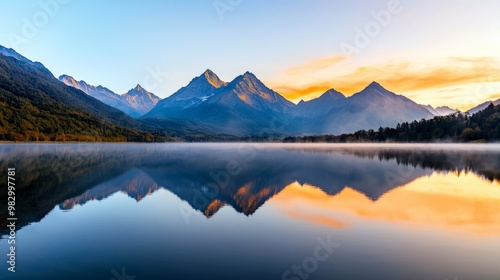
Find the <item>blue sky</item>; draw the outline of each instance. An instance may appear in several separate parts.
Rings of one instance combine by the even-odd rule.
[[[447,104],[456,107],[466,107],[486,100],[500,97],[499,76],[500,23],[500,1],[426,1],[398,0],[349,1],[221,0],[153,1],[44,0],[34,1],[0,0],[0,44],[14,49],[30,59],[40,61],[56,75],[67,74],[94,85],[103,85],[120,94],[139,84],[161,97],[167,97],[209,67],[224,80],[229,81],[246,71],[251,71],[267,84],[293,101],[315,97],[333,86],[348,95],[360,90],[374,79],[389,89],[406,95],[422,103],[429,103],[435,106]],[[376,19],[373,15],[388,10],[390,5],[397,5],[398,13],[390,13],[390,20],[384,26],[379,22],[366,46],[355,46],[356,30],[366,30]],[[358,51],[348,58],[342,48],[342,43],[357,47]],[[32,24],[35,28],[25,37],[26,26]]]

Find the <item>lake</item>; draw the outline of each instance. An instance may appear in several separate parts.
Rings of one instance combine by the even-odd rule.
[[[400,144],[396,145],[298,144],[237,144],[0,144],[1,187],[0,242],[1,279],[113,279],[117,280],[184,279],[439,279],[479,280],[500,279],[500,144]],[[9,237],[7,203],[7,168],[16,169],[16,273],[8,271]]]

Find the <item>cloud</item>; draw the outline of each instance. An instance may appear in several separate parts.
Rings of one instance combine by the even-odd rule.
[[[314,59],[300,65],[293,66],[285,69],[285,73],[289,75],[300,75],[305,72],[318,71],[332,66],[341,62],[345,60],[345,56],[341,55],[336,55],[334,56],[327,57],[316,59]]]
[[[308,100],[318,96],[331,88],[331,83],[324,81],[319,81],[299,86],[290,86],[290,81],[301,83],[305,77],[316,76],[317,74],[337,65],[342,62],[347,61],[343,55],[335,55],[327,57],[313,59],[298,65],[289,67],[283,70],[284,79],[279,79],[280,82],[272,84],[272,88],[288,99],[294,101],[298,101],[302,99]]]
[[[492,97],[492,101],[497,101],[495,100],[500,99],[500,93],[495,93],[497,94],[492,94],[491,97]]]
[[[296,86],[275,84],[273,88],[288,99],[296,101],[300,99],[308,100],[319,96],[329,89],[333,88],[349,96],[360,91],[373,81],[377,81],[389,90],[399,93],[428,90],[439,90],[449,87],[461,88],[463,86],[475,83],[500,82],[500,63],[492,57],[450,57],[434,63],[423,66],[418,62],[402,61],[357,68],[349,73],[337,74],[326,80],[319,80]],[[315,65],[324,67],[329,62],[338,61],[333,57],[319,59],[288,69],[287,73],[293,76],[300,76],[300,71],[304,75],[313,70]]]
[[[316,97],[332,88],[328,82],[323,82],[318,84],[305,86],[306,87],[294,87],[285,85],[281,86],[277,86],[273,87],[273,89],[288,99],[294,101],[298,99],[303,99],[307,100]]]
[[[399,92],[434,89],[438,89],[451,86],[456,86],[487,81],[500,81],[500,65],[492,61],[485,61],[475,62],[449,63],[439,66],[432,66],[430,65],[425,68],[420,68],[412,67],[412,64],[408,62],[403,62],[396,64],[389,64],[359,68],[354,72],[339,77],[339,85],[335,87],[340,91],[349,94],[355,93],[363,88],[372,81],[377,81],[391,90]]]

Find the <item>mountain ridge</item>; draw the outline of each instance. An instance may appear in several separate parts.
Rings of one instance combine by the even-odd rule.
[[[78,81],[73,77],[68,75],[61,75],[58,80],[67,85],[81,90],[87,94],[112,107],[117,108],[133,118],[139,118],[151,110],[160,100],[160,98],[152,93],[146,90],[138,84],[136,87],[121,95],[117,94],[106,87],[99,85],[97,86],[91,85],[82,80]]]
[[[471,115],[476,113],[485,109],[491,104],[496,105],[494,106],[500,105],[500,99],[498,99],[494,101],[487,101],[481,104],[466,111],[466,113],[471,114]]]
[[[405,96],[396,94],[384,88],[378,82],[372,82],[362,90],[348,97],[342,98],[339,94],[334,104],[327,108],[327,112],[317,115],[313,121],[303,116],[296,121],[301,124],[302,135],[337,134],[350,133],[361,130],[376,129],[380,127],[387,127],[395,126],[401,122],[432,118],[434,116],[426,109]],[[322,104],[321,100],[317,99],[315,102]],[[303,106],[308,103],[304,103],[300,106]],[[391,111],[391,115],[386,113]]]
[[[385,89],[377,82],[370,83],[366,88],[352,96],[348,97],[333,89],[329,90],[319,97],[308,102],[303,101],[296,105],[292,103],[278,93],[269,88],[252,73],[248,71],[228,83],[220,81],[215,73],[208,70],[201,75],[193,79],[189,84],[163,100],[154,108],[142,118],[147,119],[181,119],[201,123],[213,128],[217,128],[226,133],[232,133],[240,136],[251,135],[267,135],[282,136],[291,134],[296,135],[307,133],[316,134],[353,132],[360,129],[369,129],[381,126],[394,126],[400,122],[434,117],[428,110],[402,95],[398,95]],[[386,115],[387,110],[395,108],[399,110],[399,114]],[[208,83],[207,75],[214,78],[216,83]],[[385,110],[376,110],[382,106]]]
[[[429,111],[429,112],[435,116],[446,116],[452,114],[454,114],[460,112],[459,110],[450,108],[451,107],[445,106],[439,106],[435,108],[431,105],[430,104],[428,105],[420,105],[425,108]]]
[[[214,72],[208,70],[192,80],[189,84],[162,101],[141,119],[179,119],[196,122],[221,132],[240,136],[257,134],[261,131],[271,131],[271,120],[283,118],[287,112],[290,112],[295,105],[263,84],[254,74],[248,72],[235,78],[229,83],[221,81]]]
[[[145,136],[144,132],[140,131],[141,123],[129,117],[121,111],[105,104],[75,88],[66,86],[58,80],[46,68],[41,68],[40,64],[34,64],[27,60],[1,54],[0,59],[0,103],[0,140],[20,141],[132,141],[140,139]]]
[[[183,135],[190,134],[198,138],[200,134],[213,135],[229,135],[233,137],[244,137],[263,136],[278,137],[329,134],[341,134],[384,127],[394,127],[400,123],[453,114],[459,111],[443,106],[435,108],[429,105],[423,106],[404,96],[388,90],[374,80],[362,90],[348,97],[334,89],[330,89],[317,98],[307,101],[302,101],[295,105],[277,92],[268,87],[252,73],[248,71],[229,82],[222,81],[212,70],[208,69],[169,97],[162,100],[138,84],[126,93],[119,95],[104,86],[94,86],[67,75],[60,75],[59,81],[78,91],[68,95],[65,89],[51,83],[45,90],[55,90],[62,94],[51,96],[57,101],[72,106],[79,106],[96,115],[107,115],[104,120],[121,125],[153,131],[157,134],[166,135],[175,130],[175,135],[182,139]],[[56,79],[41,63],[33,62],[14,51],[0,46],[0,56],[13,59],[17,66],[34,75],[50,80]],[[109,107],[103,107],[101,103],[115,108],[138,120],[134,122],[117,113],[109,114]],[[468,111],[472,113],[486,108],[490,102],[486,102]],[[79,93],[84,93],[93,99],[85,99]],[[5,77],[11,75],[4,70]]]

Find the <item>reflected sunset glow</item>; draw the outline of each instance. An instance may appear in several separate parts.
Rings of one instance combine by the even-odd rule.
[[[314,186],[306,185],[302,186],[296,182],[286,187],[279,195],[272,199],[273,203],[291,218],[334,227],[353,226],[357,220],[371,220],[390,223],[432,227],[463,232],[478,235],[500,235],[500,184],[496,182],[489,182],[471,173],[458,175],[451,173],[445,174],[435,173],[428,177],[423,177],[386,193],[378,201],[373,201],[361,193],[347,187],[336,195],[330,196]]]

